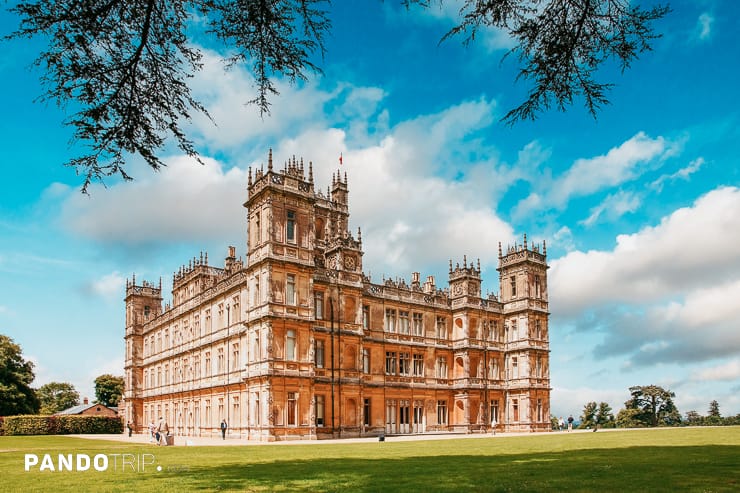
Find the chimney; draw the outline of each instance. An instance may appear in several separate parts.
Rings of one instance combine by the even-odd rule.
[[[83,402],[84,405],[88,405],[89,402],[87,397],[84,397]]]

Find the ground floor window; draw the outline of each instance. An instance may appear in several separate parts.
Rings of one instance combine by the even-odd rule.
[[[321,395],[316,395],[316,426],[321,427],[325,426],[325,396]]]
[[[287,405],[287,424],[295,426],[297,423],[297,392],[288,392]]]
[[[437,400],[437,421],[439,425],[447,425],[447,400]]]

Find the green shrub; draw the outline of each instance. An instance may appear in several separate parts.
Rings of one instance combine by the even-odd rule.
[[[47,435],[70,434],[117,434],[123,432],[123,421],[118,417],[71,415],[54,415],[50,416],[34,415],[4,417],[4,434],[9,435]]]

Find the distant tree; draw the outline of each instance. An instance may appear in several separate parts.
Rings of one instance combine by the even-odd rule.
[[[591,401],[585,404],[580,420],[579,428],[593,428],[596,424],[596,415],[598,407],[596,402]]]
[[[685,424],[691,426],[699,426],[703,424],[704,418],[697,412],[695,410],[691,410],[686,413]]]
[[[228,52],[227,66],[247,65],[256,79],[256,97],[252,100],[263,114],[270,111],[270,97],[279,94],[274,79],[280,75],[293,82],[307,79],[309,72],[321,72],[315,61],[315,53],[325,53],[324,37],[332,30],[327,0],[33,0],[17,2],[10,10],[20,16],[20,27],[11,37],[42,37],[48,45],[35,62],[45,71],[42,80],[47,89],[42,99],[55,101],[76,111],[66,122],[74,128],[74,138],[87,143],[90,152],[67,162],[85,177],[83,192],[91,182],[114,174],[130,180],[124,168],[127,154],[137,154],[155,170],[163,166],[158,154],[170,136],[184,153],[197,157],[197,151],[183,128],[193,112],[207,113],[204,105],[193,97],[188,81],[202,66],[202,53],[188,37],[197,26],[205,26],[204,38],[223,42]],[[533,118],[553,105],[562,111],[580,97],[591,115],[607,102],[606,94],[613,84],[596,81],[595,76],[605,63],[613,60],[623,71],[644,52],[649,50],[656,36],[651,25],[670,10],[659,4],[643,10],[634,0],[500,0],[496,1],[464,0],[461,4],[459,22],[442,39],[463,35],[466,44],[475,40],[482,29],[501,29],[515,44],[510,52],[520,63],[518,79],[534,84],[525,101],[504,116],[507,122]],[[400,0],[403,5],[430,8],[450,0]],[[357,17],[362,20],[362,11],[358,7]]]
[[[80,396],[71,383],[51,382],[43,385],[36,391],[41,403],[40,414],[52,414],[80,404]]]
[[[616,419],[616,426],[620,428],[638,428],[647,426],[642,417],[642,413],[639,409],[627,408],[623,408],[618,413]]]
[[[723,420],[719,409],[719,405],[716,400],[712,400],[709,405],[708,414],[705,420],[705,424],[710,425],[718,425],[723,424]]]
[[[124,391],[124,378],[119,376],[114,376],[109,374],[105,374],[95,378],[95,393],[97,402],[98,402],[106,406],[117,406],[120,401]]]
[[[21,347],[15,343],[10,337],[0,334],[0,416],[8,416],[22,414],[34,414],[38,412],[40,403],[35,391],[30,386],[35,377],[33,370],[34,364],[30,361],[25,360],[22,355]]]
[[[598,426],[608,428],[613,428],[615,425],[615,419],[611,408],[608,403],[604,402],[600,402],[597,410],[595,419]]]
[[[646,386],[638,386],[630,387],[631,399],[625,402],[625,408],[640,411],[632,417],[641,422],[646,426],[673,426],[679,424],[681,421],[680,415],[672,399],[675,397],[675,393],[655,385],[650,385]]]
[[[559,421],[557,416],[551,415],[550,419],[551,423],[551,429],[554,430],[558,430],[559,428]]]

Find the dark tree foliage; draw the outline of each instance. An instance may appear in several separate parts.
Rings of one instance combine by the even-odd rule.
[[[197,157],[195,147],[181,126],[195,112],[208,113],[202,104],[193,97],[187,80],[201,68],[201,52],[187,40],[188,24],[196,18],[207,26],[211,35],[224,42],[230,53],[226,65],[249,65],[256,79],[257,95],[253,100],[262,114],[269,112],[269,96],[278,94],[273,78],[283,76],[293,82],[306,79],[309,72],[321,72],[312,61],[315,52],[324,53],[324,38],[332,26],[328,14],[329,0],[23,0],[10,9],[20,16],[20,28],[9,37],[43,36],[49,45],[36,61],[44,70],[45,98],[74,109],[67,122],[74,128],[74,139],[86,143],[89,152],[66,163],[84,176],[83,192],[91,182],[114,174],[130,180],[124,166],[127,154],[140,155],[155,171],[163,165],[157,154],[171,135],[185,154]],[[554,105],[562,111],[581,96],[592,115],[607,101],[606,93],[612,84],[595,81],[596,72],[607,60],[614,59],[624,71],[657,38],[651,23],[668,13],[668,7],[658,6],[645,10],[624,0],[464,0],[458,24],[441,39],[462,35],[466,44],[474,40],[482,28],[500,28],[516,41],[511,53],[521,62],[518,78],[534,83],[525,102],[508,112],[503,119],[510,123],[523,119],[535,119],[539,112]],[[403,5],[430,8],[446,0],[399,0]]]
[[[38,412],[40,405],[39,400],[35,392],[30,386],[35,376],[33,370],[34,364],[30,361],[23,359],[21,347],[15,343],[10,337],[0,334],[0,416],[8,416],[22,414],[34,414]]]
[[[709,405],[708,416],[713,417],[717,417],[717,418],[721,417],[721,414],[719,410],[719,405],[718,401],[714,400],[712,400]]]
[[[600,402],[596,414],[596,424],[602,427],[615,427],[615,419],[611,407],[608,403],[604,402]]]
[[[597,404],[594,400],[584,405],[583,413],[580,418],[580,423],[579,427],[584,428],[593,428],[596,424],[596,415],[598,408]]]
[[[115,376],[108,374],[98,376],[94,381],[96,401],[106,406],[117,406],[123,396],[124,388],[124,378],[119,376]]]
[[[675,397],[675,393],[655,385],[650,385],[646,386],[638,386],[630,387],[631,399],[625,402],[625,408],[636,411],[630,418],[640,422],[646,426],[674,426],[680,424],[681,420],[680,414],[673,401]]]
[[[40,400],[41,406],[40,410],[41,414],[52,414],[69,408],[78,405],[80,396],[72,384],[63,382],[51,382],[38,388],[36,392]]]
[[[554,105],[561,111],[572,104],[577,96],[582,97],[589,112],[595,117],[600,107],[608,102],[606,94],[613,84],[595,80],[596,71],[610,59],[616,61],[623,72],[642,53],[651,49],[651,42],[658,37],[651,26],[652,22],[661,18],[669,12],[669,7],[660,5],[645,10],[627,0],[465,0],[460,10],[462,22],[448,33],[444,39],[459,35],[465,36],[465,43],[473,42],[481,29],[490,27],[502,29],[514,39],[515,45],[507,55],[515,55],[521,64],[517,78],[532,82],[534,86],[523,103],[506,114],[503,119],[510,123],[525,119],[534,120],[541,111]],[[409,3],[429,5],[429,0],[405,0]]]

